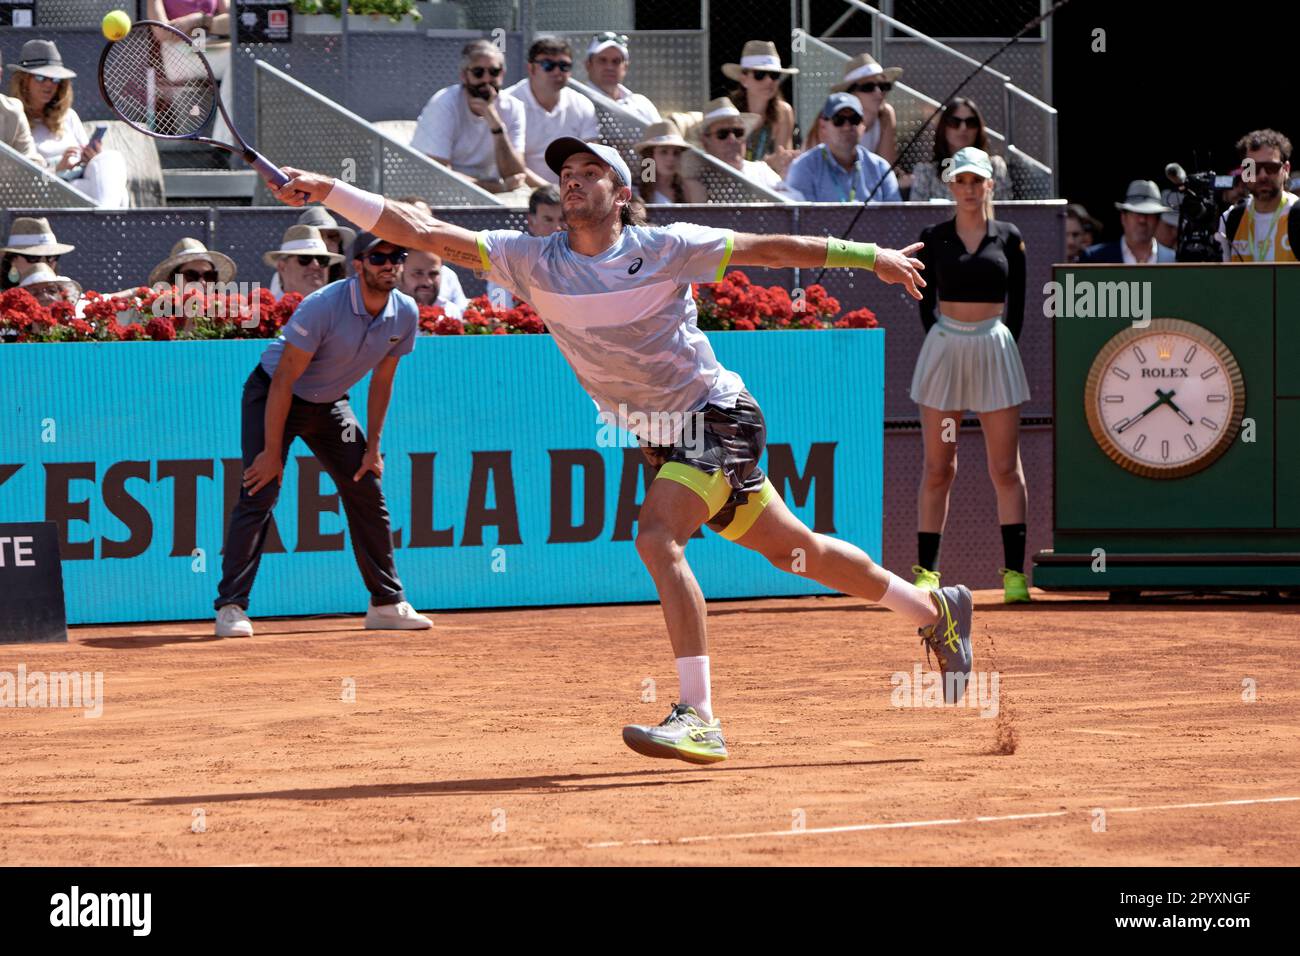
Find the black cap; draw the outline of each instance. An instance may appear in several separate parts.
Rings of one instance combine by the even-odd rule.
[[[387,242],[393,245],[399,250],[405,250],[405,247],[381,238],[370,232],[366,231],[358,234],[352,245],[351,258],[354,260],[362,258],[378,245]]]

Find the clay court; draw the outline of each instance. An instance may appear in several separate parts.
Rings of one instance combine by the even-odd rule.
[[[76,628],[68,645],[15,645],[0,649],[0,671],[103,671],[105,704],[98,719],[73,708],[0,710],[8,785],[0,805],[0,855],[11,864],[75,865],[666,864],[948,864],[1277,865],[1291,862],[1300,836],[1300,692],[1290,662],[1297,631],[1295,606],[1202,600],[1134,606],[1035,593],[1036,605],[1009,610],[992,591],[977,593],[976,670],[1000,673],[999,717],[971,708],[900,708],[891,704],[891,675],[925,660],[918,640],[890,614],[846,597],[714,603],[710,610],[715,699],[733,757],[710,769],[640,757],[623,747],[620,725],[662,720],[677,685],[657,605],[448,613],[432,634],[364,632],[358,618],[260,620],[253,640],[215,640],[207,622]],[[1243,700],[1245,679],[1254,680],[1256,700]]]

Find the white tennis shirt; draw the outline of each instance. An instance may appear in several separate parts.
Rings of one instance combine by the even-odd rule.
[[[600,409],[629,431],[654,444],[673,444],[677,427],[662,414],[694,412],[711,403],[730,409],[745,386],[739,375],[720,366],[706,336],[699,328],[690,284],[719,282],[729,262],[735,237],[732,231],[682,223],[659,227],[625,226],[617,242],[596,257],[574,253],[563,230],[543,238],[505,229],[478,233],[479,254],[486,277],[531,304],[545,323],[582,385]]]

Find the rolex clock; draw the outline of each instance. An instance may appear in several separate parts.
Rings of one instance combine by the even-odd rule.
[[[1240,428],[1245,402],[1245,386],[1238,363],[1226,345],[1213,333],[1189,321],[1157,317],[1146,326],[1125,328],[1104,344],[1093,360],[1085,385],[1085,408],[1089,428],[1098,445],[1116,464],[1130,472],[1152,479],[1177,479],[1206,469],[1230,447]]]

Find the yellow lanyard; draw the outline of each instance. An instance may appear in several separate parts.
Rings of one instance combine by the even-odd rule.
[[[1275,232],[1290,202],[1288,195],[1284,193],[1280,204],[1274,215],[1268,231],[1263,241],[1255,243],[1255,210],[1253,201],[1248,210],[1248,231],[1249,239],[1254,255],[1254,261],[1259,262],[1270,261],[1266,257]]]

